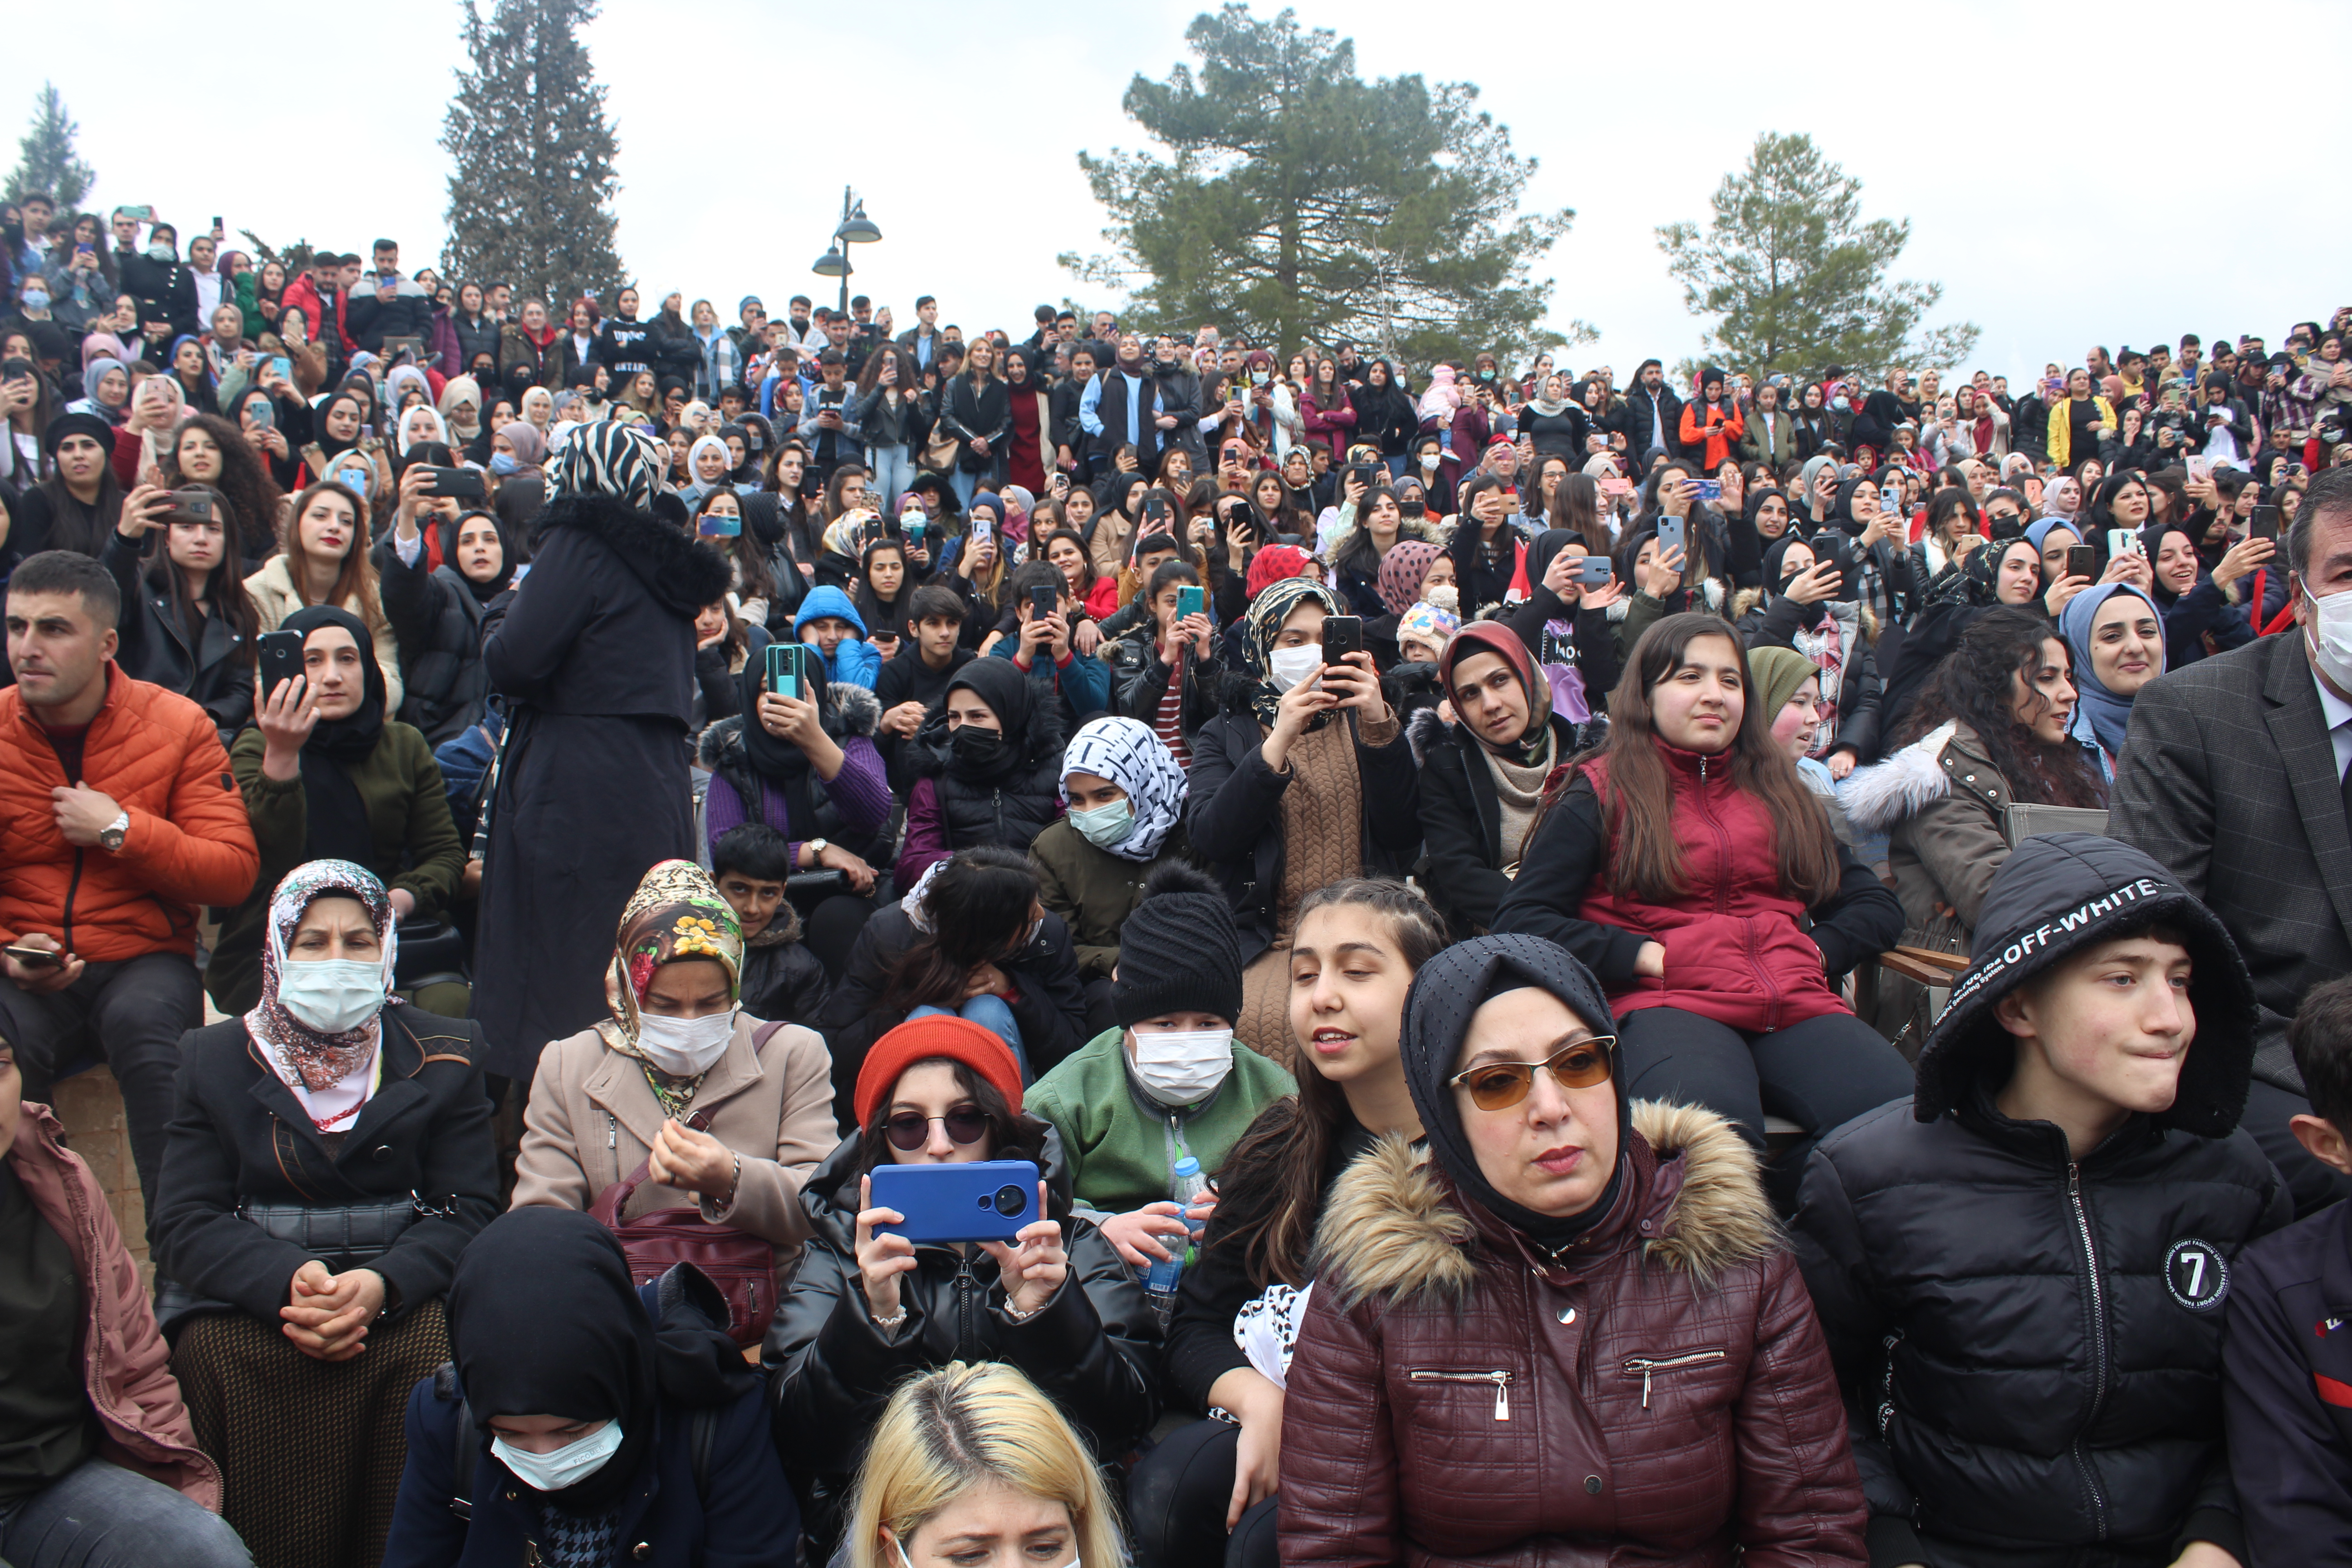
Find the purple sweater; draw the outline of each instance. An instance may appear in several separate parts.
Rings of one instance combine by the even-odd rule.
[[[885,765],[871,739],[855,736],[840,742],[845,764],[834,779],[823,782],[824,791],[846,828],[868,834],[887,825],[893,805]],[[709,779],[706,805],[707,837],[713,845],[723,833],[749,820],[742,799],[722,775],[715,773]],[[813,826],[790,822],[787,791],[773,784],[762,792],[762,819],[791,840],[791,854],[796,866],[801,840]]]

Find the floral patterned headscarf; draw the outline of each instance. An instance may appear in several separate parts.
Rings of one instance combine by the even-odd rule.
[[[266,921],[261,998],[243,1017],[247,1029],[280,1078],[316,1115],[316,1096],[327,1096],[345,1119],[367,1099],[369,1073],[380,1037],[379,1014],[352,1030],[326,1035],[293,1016],[278,999],[288,944],[311,904],[322,897],[349,897],[362,904],[382,946],[384,985],[389,994],[396,970],[397,922],[383,882],[366,868],[342,859],[319,859],[299,866],[283,879],[271,896]]]
[[[611,1016],[596,1026],[609,1047],[625,1055],[638,1056],[639,1010],[657,968],[681,959],[698,958],[718,961],[727,973],[731,1002],[739,998],[743,945],[738,917],[706,872],[693,861],[671,858],[651,868],[623,910],[605,988]]]
[[[1249,700],[1255,715],[1270,729],[1275,724],[1281,694],[1271,681],[1271,656],[1285,622],[1302,604],[1310,600],[1322,605],[1328,616],[1344,613],[1338,596],[1320,584],[1306,578],[1286,577],[1274,582],[1253,598],[1245,613],[1242,649],[1245,665],[1255,684]],[[1320,728],[1332,717],[1329,710],[1317,712],[1306,727],[1310,731]]]

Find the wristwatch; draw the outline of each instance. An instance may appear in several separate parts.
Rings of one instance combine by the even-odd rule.
[[[829,841],[821,837],[804,841],[804,846],[809,853],[811,869],[822,868],[822,856],[829,846]]]
[[[98,838],[99,846],[110,853],[119,851],[125,841],[131,819],[126,809],[119,813],[116,818],[100,830]]]

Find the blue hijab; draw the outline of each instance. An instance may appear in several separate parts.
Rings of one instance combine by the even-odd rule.
[[[2086,743],[2095,743],[2108,758],[2120,754],[2125,741],[2133,700],[2112,692],[2095,677],[2090,641],[2097,610],[2116,593],[2129,594],[2147,605],[2162,633],[2163,614],[2147,595],[2127,584],[2105,583],[2084,589],[2069,601],[2059,617],[2059,630],[2072,655],[2079,705],[2069,732]],[[2163,674],[2164,650],[2159,634],[2158,652],[2158,674]]]
[[[2046,550],[2046,535],[2054,529],[2062,527],[2075,534],[2079,542],[2083,537],[2083,529],[2073,517],[2052,516],[2043,518],[2030,524],[2023,531],[2024,537],[2032,543],[2037,552]]]

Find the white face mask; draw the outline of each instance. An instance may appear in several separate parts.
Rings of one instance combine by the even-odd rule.
[[[609,1420],[596,1431],[550,1453],[535,1453],[513,1447],[502,1436],[493,1436],[490,1447],[495,1457],[525,1483],[541,1492],[559,1492],[589,1477],[603,1467],[619,1448],[624,1436],[619,1420]]]
[[[1164,1103],[1180,1106],[1194,1104],[1215,1092],[1233,1068],[1233,1028],[1191,1031],[1132,1032],[1135,1047],[1133,1060],[1138,1078]]]
[[[2306,646],[2315,665],[2334,686],[2352,691],[2352,591],[2320,597],[2310,595],[2307,587],[2303,590],[2313,607],[2313,621],[2306,628]]]
[[[1317,645],[1305,645],[1300,647],[1275,649],[1269,657],[1269,678],[1277,693],[1286,693],[1299,684],[1318,675],[1324,665],[1322,649]]]
[[[341,1034],[362,1026],[383,1007],[386,994],[382,963],[351,960],[287,961],[280,968],[278,1000],[298,1020],[322,1034]]]
[[[733,1032],[737,1010],[730,1008],[726,1012],[690,1020],[640,1015],[638,1042],[641,1052],[656,1068],[674,1077],[693,1077],[707,1071],[724,1054]]]

